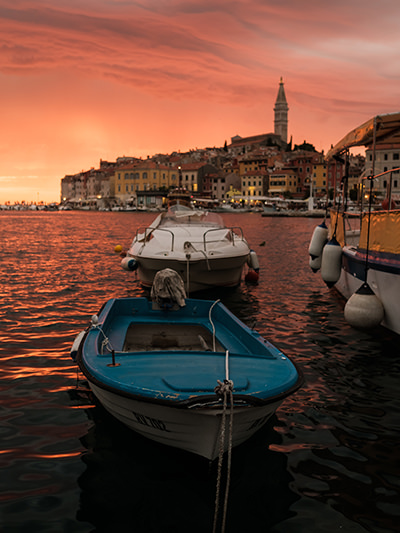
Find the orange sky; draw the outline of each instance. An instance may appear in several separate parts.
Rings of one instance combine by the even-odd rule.
[[[273,110],[281,75],[284,80],[289,110],[289,134],[297,145],[307,139],[318,150],[327,150],[350,130],[376,114],[400,111],[400,2],[396,0],[336,0],[332,2],[324,0],[117,0],[0,0],[0,204],[6,201],[59,201],[61,177],[99,166],[100,159],[111,160],[124,155],[143,156],[209,146],[221,146],[234,135],[248,136],[273,131]]]

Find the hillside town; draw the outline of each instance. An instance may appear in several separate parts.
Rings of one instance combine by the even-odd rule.
[[[323,152],[317,152],[313,145],[305,141],[300,145],[293,145],[292,138],[288,139],[288,106],[283,82],[281,78],[274,108],[274,132],[246,137],[234,136],[221,147],[209,147],[149,156],[145,159],[132,156],[122,156],[113,161],[100,160],[99,167],[64,176],[61,180],[61,192],[60,203],[48,205],[38,204],[12,206],[7,205],[0,208],[124,210],[135,209],[151,210],[165,207],[168,192],[178,187],[184,188],[190,192],[196,205],[219,208],[229,206],[234,208],[263,206],[276,200],[289,201],[302,207],[311,198],[315,207],[323,207],[339,195],[345,171],[347,176],[347,194],[349,201],[356,203],[360,198],[360,177],[369,174],[368,162],[372,160],[372,152],[368,146],[364,155],[350,155],[347,170],[341,157],[327,163]],[[400,145],[386,144],[378,146],[376,152],[375,173],[398,167]],[[374,194],[378,201],[385,196],[386,183],[383,179],[374,184]],[[400,197],[399,180],[394,179],[392,187],[392,197]]]
[[[329,192],[333,190],[335,181],[339,183],[344,170],[341,160],[327,166],[324,160],[324,154],[317,152],[313,146],[305,142],[300,146],[292,146],[292,140],[288,141],[288,108],[283,82],[281,78],[274,108],[274,132],[245,137],[235,135],[221,147],[212,147],[168,154],[157,154],[145,159],[123,156],[112,162],[101,160],[98,168],[66,176],[61,180],[61,204],[66,207],[75,208],[104,209],[149,209],[160,208],[165,204],[168,191],[177,187],[182,187],[189,190],[197,204],[217,207],[229,205],[237,207],[254,206],[274,197],[298,200],[304,200],[312,194],[315,199],[326,199]],[[355,181],[364,166],[364,157],[354,157],[351,168]]]

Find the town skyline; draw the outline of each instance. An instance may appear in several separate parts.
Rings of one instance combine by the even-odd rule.
[[[124,155],[144,158],[157,154],[223,145],[236,135],[245,137],[274,131],[274,107],[279,81],[283,78],[289,108],[288,137],[295,145],[307,141],[319,151],[326,151],[350,130],[377,114],[399,111],[399,62],[400,37],[397,30],[400,8],[397,2],[385,1],[377,7],[376,3],[338,0],[334,9],[319,2],[291,1],[279,6],[269,0],[239,0],[235,3],[183,1],[138,3],[83,0],[79,2],[61,0],[56,7],[43,0],[18,4],[0,0],[0,21],[2,29],[0,53],[0,92],[2,99],[2,127],[0,133],[0,203],[7,201],[59,201],[62,176],[96,166],[100,159],[113,160]]]

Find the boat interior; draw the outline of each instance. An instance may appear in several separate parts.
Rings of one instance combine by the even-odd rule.
[[[142,324],[134,322],[128,328],[123,345],[122,352],[168,351],[208,351],[225,352],[225,348],[215,338],[215,348],[212,333],[203,326],[195,324],[186,324],[183,328],[181,324]]]

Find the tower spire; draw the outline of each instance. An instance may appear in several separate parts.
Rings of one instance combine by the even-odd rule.
[[[280,136],[283,141],[287,144],[288,128],[288,112],[289,108],[287,102],[284,88],[283,77],[280,78],[280,83],[274,109],[274,133]]]

